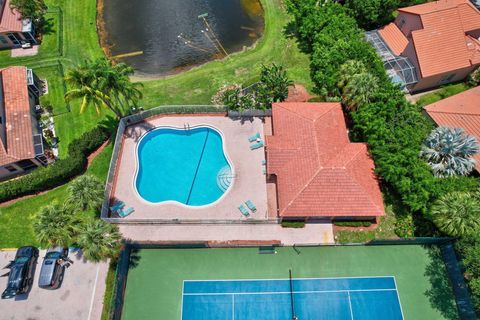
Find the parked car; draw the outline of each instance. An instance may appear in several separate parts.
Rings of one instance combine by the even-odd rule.
[[[60,247],[56,247],[48,250],[44,258],[41,269],[38,283],[40,288],[51,289],[56,289],[60,286],[63,279],[65,268],[68,258],[68,248]]]
[[[39,252],[37,248],[30,246],[26,246],[18,249],[14,260],[6,267],[10,269],[8,276],[7,288],[5,290],[2,294],[1,298],[4,299],[12,298],[19,294],[26,293],[29,291],[33,283],[35,267],[39,254]]]

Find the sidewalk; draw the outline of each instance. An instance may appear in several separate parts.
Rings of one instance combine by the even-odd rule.
[[[319,244],[329,244],[334,243],[332,224],[308,224],[303,228],[296,229],[290,228],[283,228],[277,224],[269,224],[249,225],[245,224],[229,225],[216,225],[119,225],[120,230],[125,238],[132,241],[147,242],[176,242],[213,241],[220,242],[243,241],[279,241],[282,245]]]

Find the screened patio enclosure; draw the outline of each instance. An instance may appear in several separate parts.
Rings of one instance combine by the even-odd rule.
[[[390,49],[376,30],[366,32],[365,37],[366,41],[370,43],[374,48],[383,61],[385,68],[393,83],[399,84],[405,90],[408,86],[419,82],[415,68],[409,59],[405,57],[395,55]]]

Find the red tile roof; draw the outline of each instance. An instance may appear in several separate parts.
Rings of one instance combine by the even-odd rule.
[[[479,142],[480,140],[480,87],[477,87],[439,101],[424,107],[425,110],[437,125],[446,127],[459,128],[463,128],[465,132],[476,137]],[[477,161],[476,170],[480,172],[480,154],[473,157]]]
[[[10,0],[6,0],[2,8],[0,3],[0,32],[22,32],[23,26],[22,18],[19,12],[15,10],[10,10]]]
[[[467,0],[442,0],[399,9],[400,14],[403,12],[420,16],[423,28],[412,31],[411,38],[407,38],[395,31],[394,22],[379,31],[382,37],[396,55],[402,47],[406,47],[405,40],[412,41],[415,49],[421,76],[426,77],[469,67],[479,63],[478,54],[480,50],[476,48],[468,47],[468,39],[464,36],[469,32],[480,29],[480,12]]]
[[[383,202],[377,179],[374,173],[374,164],[368,153],[366,143],[350,143],[341,106],[337,103],[277,103],[273,105],[272,116],[274,135],[266,137],[267,155],[267,172],[277,176],[279,211],[281,217],[310,216],[319,217],[346,216],[350,217],[361,216],[384,216]]]
[[[397,26],[396,24],[391,23],[378,30],[382,38],[388,43],[389,47],[393,52],[395,54],[399,56],[403,53],[408,44],[408,40]]]
[[[4,165],[24,159],[30,159],[34,157],[34,150],[32,122],[28,91],[26,69],[25,67],[9,67],[4,69],[0,69],[4,97],[5,115],[5,130],[6,142],[0,138],[0,166]]]

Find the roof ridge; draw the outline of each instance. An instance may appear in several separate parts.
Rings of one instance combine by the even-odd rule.
[[[366,190],[361,183],[359,183],[357,179],[354,176],[350,175],[345,175],[348,177],[352,179],[357,185],[361,187],[362,190],[366,191]],[[364,197],[367,198],[370,203],[373,204],[374,207],[377,208],[378,211],[382,212],[382,208],[380,208],[373,200],[372,202],[372,197]],[[382,203],[384,202],[383,197],[381,192],[380,190],[380,194],[382,199]],[[375,175],[375,178],[377,181],[378,184],[378,177],[379,176]],[[355,156],[355,157],[358,156],[359,152],[357,152]],[[366,192],[364,193],[368,194],[370,193]],[[345,171],[347,170],[345,166]],[[370,157],[369,153],[368,156]],[[368,151],[368,148],[367,149]],[[353,157],[352,158],[353,160]]]
[[[475,113],[457,112],[445,111],[429,110],[425,108],[424,109],[430,113],[439,113],[446,114],[461,115],[476,116],[480,116],[480,108],[478,113],[479,114]]]

